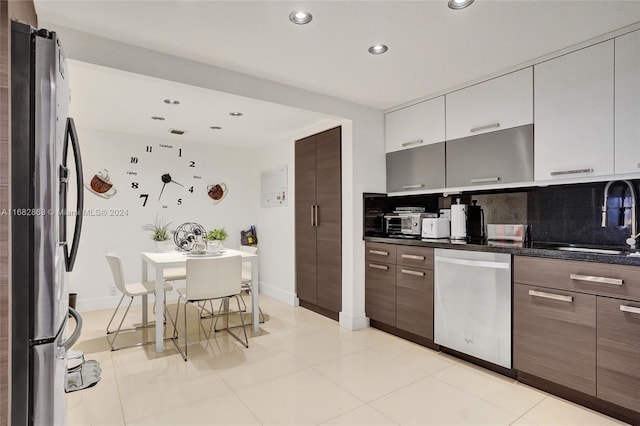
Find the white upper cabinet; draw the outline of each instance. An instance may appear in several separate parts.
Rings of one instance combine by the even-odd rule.
[[[446,95],[446,139],[450,140],[498,130],[507,129],[533,123],[533,75],[532,68],[528,68],[492,79]]]
[[[444,95],[406,108],[385,114],[386,148],[387,153],[420,146],[441,142],[445,141],[445,124]]]
[[[535,129],[534,177],[536,181],[564,178],[597,176],[613,174],[614,138],[614,41],[610,40],[542,63],[534,66]]]
[[[615,39],[615,174],[640,172],[640,31],[636,31]]]

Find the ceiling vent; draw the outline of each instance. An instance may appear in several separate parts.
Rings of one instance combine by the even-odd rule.
[[[182,135],[186,133],[186,131],[185,130],[175,129],[169,129],[169,133],[177,135]]]

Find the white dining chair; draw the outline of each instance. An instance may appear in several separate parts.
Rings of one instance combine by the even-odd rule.
[[[121,259],[115,252],[106,253],[106,258],[111,270],[113,276],[115,287],[123,294],[107,326],[107,335],[113,334],[113,339],[107,337],[112,351],[148,344],[154,341],[139,342],[135,344],[116,348],[115,343],[121,331],[139,330],[145,326],[122,329],[122,326],[132,304],[134,297],[148,295],[155,295],[155,281],[150,281],[131,283],[125,283]],[[125,297],[129,297],[130,301],[116,330],[111,330],[110,327]],[[165,282],[164,285],[165,299],[166,301],[166,292],[173,290],[172,286]],[[175,323],[164,303],[164,309],[165,315],[169,317],[175,328]],[[145,327],[153,326],[156,324],[150,324]],[[156,308],[154,302],[154,310]]]
[[[188,354],[187,303],[197,305],[200,310],[198,317],[199,326],[203,328],[201,324],[205,302],[214,300],[235,298],[240,312],[239,294],[242,290],[242,261],[240,255],[232,256],[193,258],[186,259],[186,286],[177,290],[179,295],[176,313],[176,318],[179,317],[180,306],[182,300],[184,307],[183,319],[184,329],[184,350],[180,347],[177,336],[177,320],[175,324],[173,341],[183,358],[187,362]],[[243,316],[240,315],[244,337],[244,341],[229,329],[227,320],[226,331],[239,342],[248,348],[248,341]],[[222,313],[222,303],[217,313],[213,309],[212,325],[209,330],[209,336],[214,323]]]
[[[243,262],[242,267],[242,288],[244,292],[251,296],[252,288],[252,268],[251,264],[247,262]],[[258,246],[249,246],[241,245],[239,249],[241,251],[252,254],[257,254],[258,250]],[[265,323],[265,317],[262,310],[258,305],[259,313],[260,323]],[[240,297],[245,311],[247,310],[247,306],[241,293]]]

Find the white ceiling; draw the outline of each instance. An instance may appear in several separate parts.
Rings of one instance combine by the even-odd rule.
[[[447,8],[445,0],[412,1],[71,1],[35,0],[39,22],[58,24],[135,45],[187,58],[384,109],[464,83],[636,22],[640,20],[640,1],[502,1],[478,0],[468,9],[454,11]],[[304,27],[288,22],[289,12],[300,7],[313,13],[313,21]],[[366,48],[375,43],[386,43],[391,49],[382,56],[369,55]]]
[[[176,141],[187,141],[239,147],[251,147],[284,140],[291,137],[294,131],[331,122],[328,118],[309,112],[271,103],[187,85],[70,60],[68,64],[71,88],[71,100],[70,113],[80,127],[108,130],[115,132]],[[173,135],[167,131],[171,128],[187,130],[184,136]],[[180,105],[167,105],[162,101],[167,98],[180,100]],[[228,114],[233,111],[243,112],[243,117],[233,117]],[[165,121],[152,121],[151,116],[165,116]],[[208,126],[221,126],[222,130],[212,130]]]

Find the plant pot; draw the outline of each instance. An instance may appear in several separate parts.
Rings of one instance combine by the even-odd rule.
[[[165,240],[163,241],[155,241],[155,251],[158,252],[165,252],[167,251],[167,247],[169,244],[169,240]]]
[[[216,253],[220,252],[223,248],[223,246],[222,241],[218,240],[210,240],[207,242],[208,246],[208,251],[213,252],[211,253]]]

